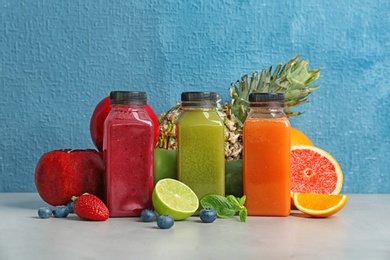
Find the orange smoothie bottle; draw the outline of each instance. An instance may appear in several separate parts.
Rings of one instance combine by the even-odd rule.
[[[290,132],[291,126],[283,110],[284,104],[284,97],[283,93],[251,93],[249,97],[250,107],[250,111],[244,124],[243,141],[243,191],[247,198],[245,205],[247,208],[249,216],[288,216],[290,212]]]

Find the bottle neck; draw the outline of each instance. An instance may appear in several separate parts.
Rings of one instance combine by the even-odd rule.
[[[112,111],[113,110],[136,110],[145,109],[145,104],[111,104]]]
[[[255,118],[283,118],[287,117],[282,106],[259,106],[261,107],[254,106],[250,106],[250,110],[248,114],[248,117]]]
[[[181,106],[183,110],[200,110],[204,111],[215,110],[216,108],[216,103],[211,101],[182,101],[182,102]]]

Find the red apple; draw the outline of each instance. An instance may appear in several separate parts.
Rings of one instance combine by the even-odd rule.
[[[49,204],[54,206],[65,205],[71,200],[72,196],[79,196],[87,192],[95,195],[102,199],[103,195],[104,165],[102,154],[93,149],[81,150],[62,149],[64,150],[56,150],[45,153],[39,160],[35,170],[35,184],[38,192],[42,199]]]

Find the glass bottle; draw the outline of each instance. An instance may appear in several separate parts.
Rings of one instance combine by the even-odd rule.
[[[182,108],[183,110],[177,122],[178,140],[178,179],[189,186],[195,192],[200,200],[207,194],[212,194],[225,195],[225,176],[224,141],[224,125],[222,120],[216,110],[217,93],[213,92],[184,92],[181,94]]]
[[[106,168],[105,177],[105,195],[106,203],[112,217],[139,216],[143,209],[152,207],[152,193],[154,185],[153,169],[154,161],[154,129],[153,122],[145,110],[147,96],[145,92],[127,91],[112,91],[110,94],[110,100],[112,108],[105,121],[105,125],[103,149]]]
[[[243,191],[246,196],[246,206],[248,211],[248,215],[257,216],[286,216],[290,214],[290,207],[291,203],[290,194],[290,132],[291,126],[283,110],[285,98],[283,93],[251,93],[249,97],[250,109],[247,118],[244,123],[243,140]]]

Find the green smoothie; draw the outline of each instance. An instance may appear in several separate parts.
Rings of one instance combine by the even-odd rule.
[[[199,199],[203,198],[206,194],[212,194],[225,195],[225,173],[224,150],[224,128],[222,120],[214,109],[199,109],[195,110],[184,110],[179,118],[177,126],[178,134],[178,179],[189,186],[197,195]]]

